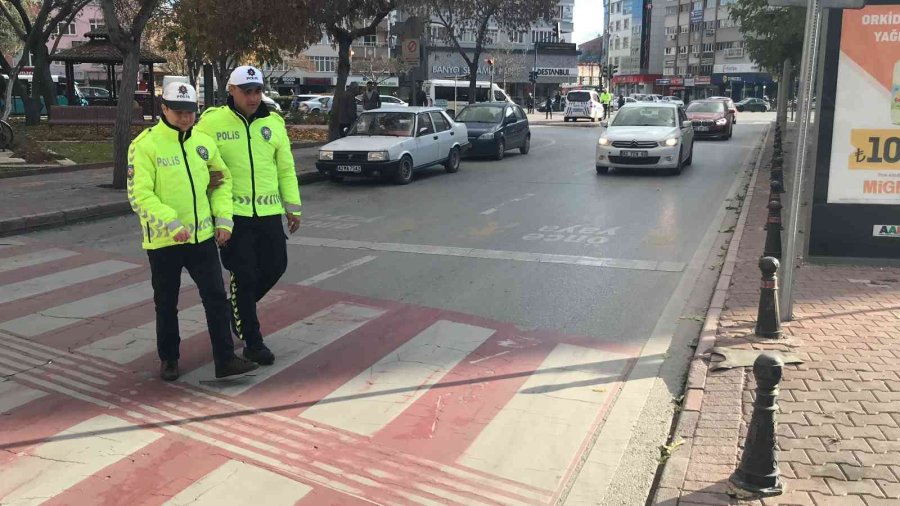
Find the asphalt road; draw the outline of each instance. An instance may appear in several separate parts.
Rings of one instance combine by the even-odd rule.
[[[694,163],[679,176],[616,171],[600,177],[594,170],[594,148],[601,129],[534,126],[531,154],[509,153],[503,161],[463,159],[460,172],[448,175],[439,167],[424,170],[406,187],[372,181],[325,182],[302,187],[303,224],[289,245],[290,266],[282,282],[310,285],[327,290],[463,313],[512,324],[523,330],[548,331],[621,347],[636,358],[664,319],[677,320],[698,275],[698,263],[707,259],[710,238],[722,226],[722,212],[766,127],[767,115],[743,114],[730,141],[698,141],[694,147]],[[27,238],[140,257],[140,232],[131,216],[31,234]],[[633,487],[617,492],[616,504],[639,504],[652,478],[654,462],[645,460],[631,472],[640,477]],[[633,417],[645,415],[650,386],[630,400],[627,387],[617,399],[610,397],[610,416],[619,416],[616,405],[627,404]],[[584,497],[577,464],[560,485],[558,494],[579,505]],[[662,433],[643,443],[645,452],[654,453]],[[624,449],[606,458],[615,472]],[[588,454],[592,441],[572,461],[596,460]],[[602,425],[589,428],[595,436]]]

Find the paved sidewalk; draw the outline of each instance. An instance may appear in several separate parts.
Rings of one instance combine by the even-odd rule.
[[[769,172],[766,165],[756,179],[742,231],[737,247],[728,253],[718,301],[714,296],[706,329],[698,344],[698,355],[715,346],[791,351],[799,355],[806,363],[785,366],[778,406],[778,460],[785,488],[784,495],[753,501],[737,501],[726,494],[728,479],[738,464],[750,416],[754,383],[751,368],[708,373],[706,360],[697,357],[692,365],[682,412],[672,441],[684,441],[664,468],[654,505],[725,504],[841,505],[900,505],[900,337],[900,269],[856,266],[804,265],[796,271],[794,321],[783,326],[785,339],[766,340],[753,337],[759,293],[760,272],[757,266],[764,244]],[[771,158],[771,136],[763,161]],[[729,281],[728,270],[733,260],[733,271]]]
[[[4,204],[0,209],[0,237],[35,229],[61,226],[75,222],[131,213],[124,190],[115,190],[107,187],[112,181],[111,167],[72,172],[45,174],[6,178],[0,186],[0,199]],[[293,150],[299,180],[302,185],[322,180],[322,176],[315,168],[315,161],[318,155],[317,146]]]

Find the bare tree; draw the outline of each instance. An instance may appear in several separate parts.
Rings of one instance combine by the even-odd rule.
[[[426,16],[430,16],[432,24],[443,27],[443,36],[446,42],[452,43],[469,68],[469,101],[473,104],[476,100],[477,71],[488,37],[488,28],[494,28],[510,32],[515,32],[541,18],[549,19],[551,10],[557,5],[557,0],[427,0],[418,5],[416,10]],[[474,41],[474,47],[464,47],[466,37]]]
[[[27,63],[30,54],[34,70],[30,97],[23,96],[26,116],[26,124],[33,125],[40,121],[41,99],[48,108],[56,103],[56,95],[49,69],[49,60],[50,52],[47,47],[47,43],[56,31],[60,23],[70,19],[82,9],[90,0],[1,0],[0,5],[0,17],[8,22],[13,32],[21,42],[21,55],[18,62],[8,68],[10,79],[9,87],[14,86],[20,70]],[[7,100],[7,107],[11,103]]]
[[[374,81],[376,85],[380,85],[392,77],[410,70],[410,66],[398,58],[391,58],[382,56],[378,57],[361,59],[354,59],[351,66],[352,72],[363,76],[368,81]]]
[[[114,163],[113,188],[124,189],[127,181],[127,157],[128,147],[131,141],[131,127],[133,112],[133,101],[138,77],[141,44],[144,28],[161,0],[100,0],[111,43],[123,54],[123,64],[119,89],[116,120],[114,128]]]
[[[495,82],[502,82],[504,89],[506,86],[506,81],[514,79],[522,74],[529,67],[527,61],[527,49],[517,50],[513,44],[507,41],[498,45],[491,52],[494,62],[494,78]]]

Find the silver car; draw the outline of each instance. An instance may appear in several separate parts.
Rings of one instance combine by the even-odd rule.
[[[395,105],[363,112],[345,137],[327,144],[320,149],[316,168],[334,181],[340,181],[346,176],[381,177],[402,185],[412,181],[414,171],[441,163],[449,174],[459,171],[460,159],[469,146],[466,125],[453,121],[443,110],[433,107],[399,107]]]
[[[606,128],[601,134],[596,149],[596,170],[598,174],[606,174],[610,168],[633,168],[657,170],[665,170],[678,175],[684,166],[691,166],[694,136],[692,125],[681,107],[663,102],[639,102],[632,104],[626,104],[616,115],[610,124],[601,123]]]

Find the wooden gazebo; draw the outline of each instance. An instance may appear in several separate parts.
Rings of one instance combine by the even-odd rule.
[[[74,64],[88,63],[105,65],[107,72],[107,82],[111,83],[110,90],[111,98],[116,99],[118,94],[116,79],[115,66],[123,63],[124,59],[122,54],[116,46],[110,42],[107,30],[103,28],[98,28],[85,34],[89,42],[58,52],[51,56],[51,60],[65,63],[65,73],[67,84],[66,94],[69,104],[75,104],[74,77]],[[151,51],[141,48],[139,63],[147,66],[150,77],[148,84],[148,89],[151,100],[155,100],[154,64],[167,62],[165,58]],[[152,113],[155,120],[156,108],[151,107]]]

